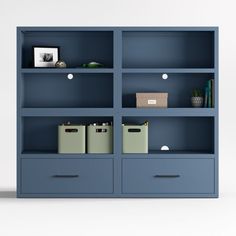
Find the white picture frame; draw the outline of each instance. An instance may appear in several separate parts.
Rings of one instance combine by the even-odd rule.
[[[34,63],[34,67],[46,67],[51,68],[55,67],[55,63],[59,60],[59,47],[45,46],[35,46],[33,47]]]

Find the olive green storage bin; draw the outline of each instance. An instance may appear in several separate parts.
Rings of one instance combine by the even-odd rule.
[[[148,153],[148,122],[146,122],[142,125],[124,125],[123,123],[123,153]]]
[[[63,124],[58,126],[58,153],[70,154],[75,153],[85,153],[85,149],[86,145],[85,143],[86,139],[86,126],[82,125],[73,125]]]
[[[87,152],[90,153],[113,153],[113,127],[110,125],[90,125],[88,126],[87,127]]]

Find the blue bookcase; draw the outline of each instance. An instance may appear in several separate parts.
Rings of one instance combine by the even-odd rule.
[[[24,197],[213,197],[218,197],[218,27],[17,27],[17,197]],[[58,141],[57,126],[68,121],[74,123],[113,122],[113,154],[59,154],[57,150]],[[141,123],[149,120],[148,154],[122,154],[122,123]],[[60,58],[67,63],[67,68],[33,68],[32,47],[39,46],[60,46]],[[168,93],[168,108],[136,108],[135,92],[163,91]],[[214,108],[192,108],[190,99],[192,90],[197,87],[204,88],[210,78],[214,81]],[[90,61],[96,61],[104,63],[104,68],[82,68],[81,65]],[[67,80],[67,74],[73,74],[74,80]],[[168,74],[168,80],[162,80],[162,74]],[[169,146],[169,151],[160,150],[165,145]]]

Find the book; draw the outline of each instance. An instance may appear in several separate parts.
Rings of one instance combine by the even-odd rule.
[[[215,91],[215,86],[214,82],[215,82],[213,78],[211,81],[211,88],[212,94],[211,92],[212,98],[212,104],[211,104],[213,108],[215,105],[215,93],[214,89]]]
[[[212,99],[211,92],[212,94],[211,87],[211,80],[208,80],[208,108],[211,108],[212,106]]]
[[[206,85],[205,90],[204,106],[206,108],[208,105],[208,88]]]

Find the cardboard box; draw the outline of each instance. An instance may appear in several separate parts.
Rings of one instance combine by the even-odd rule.
[[[168,106],[168,93],[136,93],[136,107],[139,108],[153,107],[160,108],[167,108]]]

